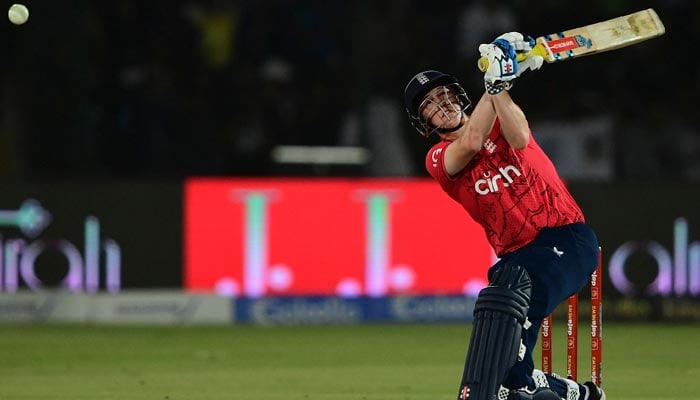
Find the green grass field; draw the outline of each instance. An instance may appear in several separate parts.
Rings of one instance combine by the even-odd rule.
[[[461,325],[384,325],[297,327],[138,327],[33,325],[29,326],[0,326],[0,399],[60,399],[81,400],[118,399],[181,400],[214,399],[281,400],[419,400],[454,399],[468,340],[469,327]],[[700,396],[700,325],[611,324],[606,322],[604,329],[604,355],[603,384],[610,400],[676,399],[695,400]],[[579,379],[583,381],[589,370],[588,338],[581,323]],[[564,334],[555,327],[555,370],[563,375],[564,355]]]

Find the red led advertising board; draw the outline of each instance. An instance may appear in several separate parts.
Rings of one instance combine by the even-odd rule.
[[[403,294],[473,294],[486,285],[486,274],[495,257],[480,226],[471,220],[458,204],[447,197],[433,181],[425,179],[252,179],[199,178],[186,181],[184,191],[184,237],[185,287],[190,292],[213,292],[236,297],[304,295],[375,296]]]

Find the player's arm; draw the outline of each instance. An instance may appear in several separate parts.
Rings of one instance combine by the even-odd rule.
[[[513,101],[508,92],[512,85],[512,81],[522,74],[526,69],[539,69],[543,60],[541,56],[532,56],[523,63],[518,63],[517,58],[519,52],[528,52],[534,43],[532,39],[516,32],[512,32],[501,35],[492,44],[483,44],[478,47],[482,57],[488,60],[484,78],[485,86],[488,94],[491,95],[495,113],[499,120],[502,134],[511,147],[518,149],[523,149],[528,145],[530,136],[528,123],[523,112]]]
[[[471,160],[481,149],[492,128],[496,118],[496,109],[493,103],[493,97],[485,93],[477,104],[465,125],[461,129],[465,131],[453,142],[446,148],[444,158],[444,167],[449,176],[453,176],[462,171]]]
[[[512,148],[519,150],[524,148],[528,145],[530,138],[530,131],[528,122],[523,111],[512,99],[510,95],[506,90],[500,93],[492,96],[495,113],[498,117],[501,129],[501,133]]]

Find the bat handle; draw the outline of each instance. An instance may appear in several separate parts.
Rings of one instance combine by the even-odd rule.
[[[540,42],[535,45],[528,53],[518,53],[516,56],[516,61],[521,62],[532,56],[541,56],[546,58],[547,54],[547,50],[545,47],[545,45]],[[481,57],[478,59],[477,66],[481,72],[486,72],[489,66],[489,61],[487,57]]]

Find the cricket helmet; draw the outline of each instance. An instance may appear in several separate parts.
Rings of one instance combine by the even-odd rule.
[[[426,70],[415,75],[408,83],[404,91],[404,101],[405,107],[412,125],[420,134],[427,137],[433,132],[438,131],[445,131],[433,125],[422,116],[422,109],[425,105],[426,99],[424,97],[434,89],[439,87],[443,87],[452,94],[459,104],[461,111],[464,112],[471,104],[470,100],[456,78],[450,75],[434,70]]]

